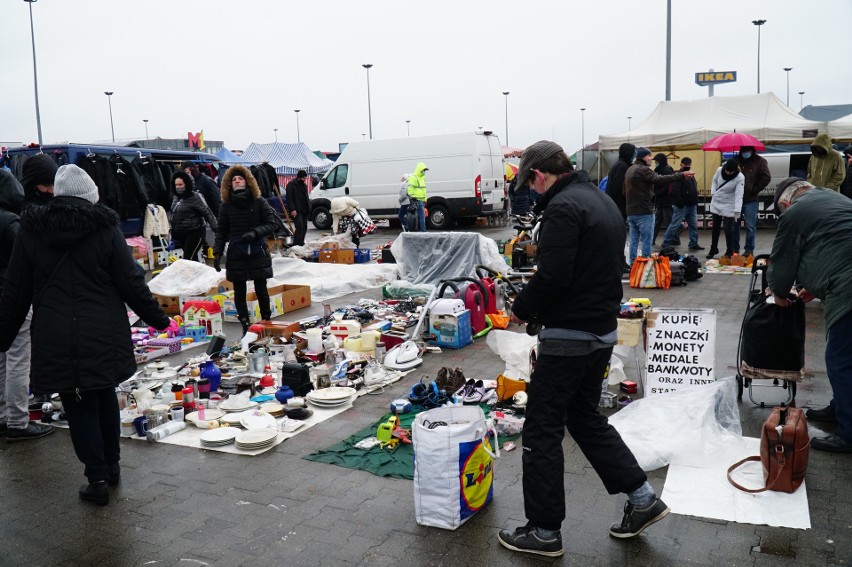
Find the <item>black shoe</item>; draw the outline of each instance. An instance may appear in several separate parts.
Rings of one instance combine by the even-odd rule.
[[[109,504],[109,493],[106,481],[97,482],[81,485],[79,492],[79,497],[83,500],[94,503],[101,506],[105,506]]]
[[[645,528],[662,519],[670,513],[670,509],[661,499],[657,498],[652,504],[643,509],[636,508],[629,501],[625,503],[624,515],[620,524],[613,524],[610,529],[610,536],[618,538],[629,538],[640,534]]]
[[[121,471],[120,464],[117,462],[108,465],[109,470],[106,482],[109,486],[113,487],[118,485],[120,481],[120,475]]]
[[[247,333],[251,324],[249,319],[245,317],[238,317],[238,319],[241,325],[244,336]]]
[[[820,438],[812,438],[809,445],[814,449],[824,451],[838,453],[852,453],[852,443],[836,435],[829,435],[831,436]]]
[[[697,246],[690,246],[689,249],[691,251],[698,251],[705,250],[705,248],[699,245],[695,245]]]
[[[32,421],[24,428],[7,428],[6,435],[7,443],[11,443],[39,438],[50,434],[54,431],[54,427],[50,425],[37,423]]]
[[[706,255],[706,259],[713,259],[719,252],[719,250],[714,248]]]
[[[534,526],[528,525],[517,528],[511,532],[507,530],[501,530],[498,534],[498,541],[505,547],[511,550],[521,552],[553,557],[563,556],[563,552],[561,532],[557,532],[549,538],[544,538],[538,534],[538,529]]]
[[[833,405],[830,405],[822,409],[815,409],[811,408],[806,411],[806,418],[811,421],[815,421],[835,423],[837,422]]]
[[[6,435],[5,434],[7,430],[7,424],[5,423],[0,423],[0,434]]]

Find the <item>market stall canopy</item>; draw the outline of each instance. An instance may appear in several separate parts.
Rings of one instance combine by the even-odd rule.
[[[852,114],[827,123],[827,131],[831,138],[836,141],[841,140],[848,141],[852,141]]]
[[[228,165],[240,164],[244,163],[243,157],[238,155],[223,147],[215,153],[215,156],[225,164]]]
[[[242,156],[244,163],[260,163],[267,162],[273,166],[279,175],[295,175],[301,168],[311,175],[325,172],[333,166],[333,161],[316,156],[304,143],[290,144],[289,143],[272,143],[260,144],[254,143],[250,144]]]
[[[644,121],[631,131],[619,134],[600,136],[600,150],[615,150],[623,143],[628,142],[635,145],[648,147],[694,145],[701,145],[716,136],[734,131],[749,134],[767,143],[776,143],[810,141],[820,132],[826,132],[826,123],[804,119],[788,107],[772,93],[725,97],[717,96],[687,101],[661,101],[656,108]]]

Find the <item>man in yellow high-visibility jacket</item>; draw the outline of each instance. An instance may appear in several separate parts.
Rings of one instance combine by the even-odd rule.
[[[425,217],[426,185],[425,173],[428,169],[425,163],[419,162],[415,168],[414,172],[409,176],[407,192],[412,204],[417,207],[417,215],[419,231],[426,232]]]

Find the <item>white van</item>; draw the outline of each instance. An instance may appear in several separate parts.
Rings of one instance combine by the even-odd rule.
[[[507,198],[502,147],[496,135],[488,131],[354,142],[344,148],[333,168],[326,173],[319,186],[311,194],[311,219],[317,229],[327,229],[333,224],[329,211],[331,198],[348,196],[356,200],[375,219],[398,219],[401,175],[413,173],[417,163],[423,161],[429,169],[426,174],[428,221],[429,228],[441,230],[450,227],[453,220],[503,214]]]

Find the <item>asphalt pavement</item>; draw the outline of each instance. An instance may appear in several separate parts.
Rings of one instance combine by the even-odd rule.
[[[441,366],[460,367],[468,378],[494,379],[504,366],[481,339],[465,349],[427,355],[421,368],[381,394],[358,398],[353,408],[253,458],[176,446],[122,440],[122,483],[111,491],[111,504],[102,508],[79,501],[76,491],[84,480],[66,429],[36,441],[0,445],[0,566],[86,566],[185,565],[189,566],[398,565],[508,566],[533,564],[598,565],[847,565],[852,563],[852,456],[811,452],[807,483],[812,529],[798,530],[745,524],[672,514],[631,540],[615,540],[608,535],[608,525],[621,519],[624,495],[610,496],[571,438],[564,439],[567,518],[562,528],[565,556],[558,559],[534,558],[505,550],[496,540],[497,529],[524,523],[520,450],[505,453],[494,465],[494,501],[458,530],[450,531],[419,526],[415,520],[412,481],[381,478],[365,472],[303,460],[302,456],[334,444],[372,423],[387,411],[389,400],[405,395],[421,374],[433,377]],[[738,333],[747,301],[749,277],[710,274],[684,287],[641,292],[659,307],[705,307],[717,310],[716,376],[733,375]],[[823,407],[831,398],[823,357],[824,342],[823,307],[816,301],[807,306],[807,367],[812,376],[800,384],[796,403],[801,407]],[[743,433],[756,438],[769,411],[746,400],[740,403]],[[394,239],[397,230],[381,228],[362,243],[370,247]],[[507,238],[513,230],[510,226],[473,228],[492,238]],[[362,297],[380,298],[379,289],[330,301],[334,306],[345,305]],[[758,235],[758,252],[769,252],[773,233],[762,229]],[[648,473],[653,486],[660,494],[666,477],[666,468]],[[292,314],[299,318],[321,312],[321,304]],[[637,378],[635,363],[625,356],[626,375]],[[239,338],[238,324],[225,324],[229,339]],[[758,395],[770,405],[775,391],[760,391]],[[831,430],[811,422],[812,435]],[[701,242],[707,246],[710,232],[701,231]],[[625,285],[625,298],[638,295]],[[311,228],[308,239],[320,234]]]

